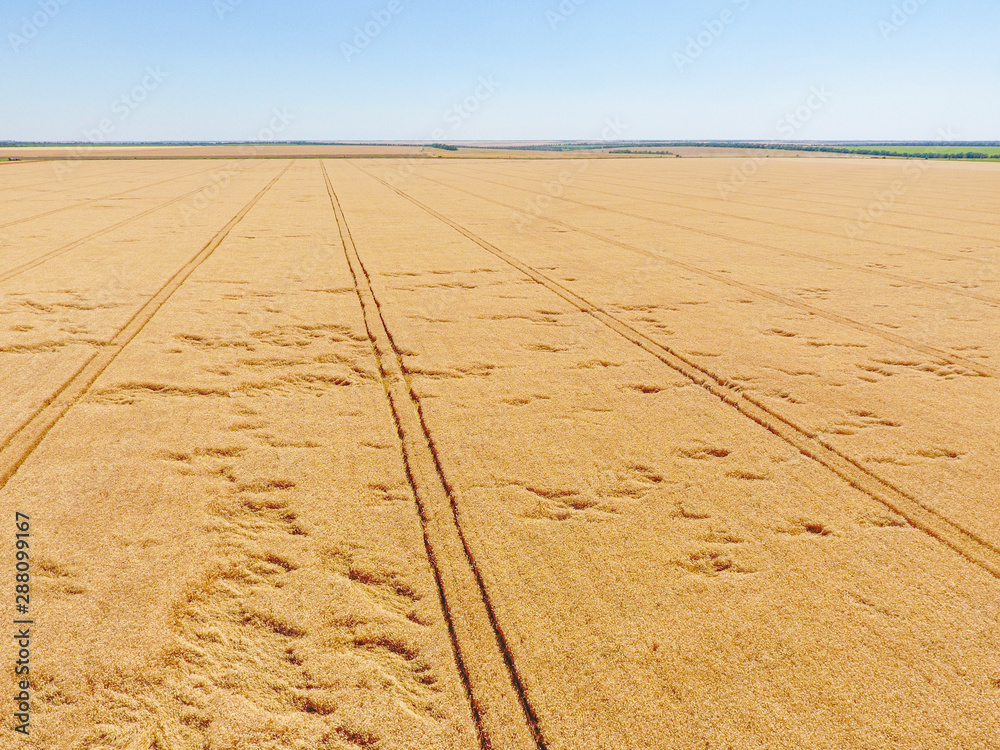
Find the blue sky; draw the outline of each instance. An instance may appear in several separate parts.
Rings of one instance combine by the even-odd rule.
[[[992,0],[840,0],[718,0],[713,2],[576,0],[461,2],[446,0],[371,0],[330,2],[259,0],[5,0],[0,15],[0,140],[298,140],[649,139],[1000,139],[1000,4]]]

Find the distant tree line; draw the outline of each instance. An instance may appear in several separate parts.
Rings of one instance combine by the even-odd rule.
[[[1000,147],[1000,142],[903,142],[892,144],[881,142],[859,142],[828,144],[787,143],[760,141],[639,141],[635,142],[602,143],[587,142],[508,146],[509,150],[540,151],[577,151],[602,149],[614,146],[612,153],[649,153],[634,150],[641,149],[672,147],[765,149],[776,150],[837,153],[908,158],[943,159],[1000,159],[1000,157],[985,152],[969,151],[951,153],[906,151],[906,147],[935,147],[939,148],[972,147]]]
[[[987,159],[1000,158],[985,152],[977,152],[973,151],[948,153],[944,152],[915,152],[890,149],[805,145],[776,144],[763,147],[763,148],[799,151],[836,153],[909,158],[938,159]],[[745,148],[762,148],[761,146],[738,146]]]
[[[639,150],[641,149],[613,149],[608,152],[614,154],[650,155],[673,156],[679,156],[669,151]]]

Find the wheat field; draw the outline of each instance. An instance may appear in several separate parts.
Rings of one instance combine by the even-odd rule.
[[[391,750],[778,749],[988,750],[1000,736],[1000,391],[1000,174],[993,165],[874,159],[724,157],[656,159],[310,159],[25,162],[0,165],[0,500],[5,518],[31,516],[34,717],[30,739],[3,734],[0,745],[45,750]],[[6,533],[1,554],[14,559],[13,533]]]

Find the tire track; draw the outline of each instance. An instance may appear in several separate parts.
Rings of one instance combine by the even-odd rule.
[[[833,206],[850,209],[860,208],[853,202],[859,199],[867,202],[876,191],[891,188],[891,180],[886,184],[885,176],[873,179],[856,180],[852,185],[852,190],[857,189],[864,190],[865,194],[860,196],[855,192],[846,193],[810,190],[809,198],[803,197],[801,185],[792,180],[773,174],[771,178],[777,177],[781,182],[769,182],[763,195],[775,200],[783,200],[791,197],[803,203]],[[948,192],[952,189],[953,183],[962,184],[961,179],[944,183],[944,179],[952,177],[939,172],[942,182],[945,186],[940,189],[944,191],[935,202],[938,207],[965,214],[969,213],[980,216],[991,211],[989,207],[970,208],[966,202],[954,202],[948,198]],[[721,180],[709,181],[699,178],[692,180],[696,187],[709,191],[717,189],[720,181],[724,181],[732,177],[734,172],[730,171],[723,176]],[[813,196],[844,199],[852,202],[848,203],[815,200]],[[911,215],[920,215],[936,218],[951,219],[955,216],[941,216],[937,214],[928,214],[904,212]],[[895,204],[917,208],[920,204],[913,200]],[[744,160],[749,157],[726,157],[731,159]],[[939,162],[934,166],[945,166]],[[659,185],[664,183],[652,182]],[[689,181],[685,177],[685,184]]]
[[[1000,307],[1000,299],[905,276],[863,266],[859,266],[825,257],[788,249],[758,241],[719,233],[679,223],[605,207],[601,207],[604,211],[640,220],[648,221],[662,225],[721,240],[759,248],[843,268],[852,271],[887,278],[914,286],[922,287],[973,299],[995,307]],[[704,210],[678,204],[655,201],[648,201],[654,204],[675,207],[683,210],[700,211]],[[519,190],[523,189],[477,177],[475,179]],[[976,258],[946,254],[951,258],[983,262]],[[584,187],[582,189],[612,196],[617,194]],[[710,212],[742,220],[743,218],[716,212]],[[580,203],[579,205],[597,208],[591,204]],[[560,199],[576,203],[578,202],[564,197]],[[788,225],[787,229],[797,229]]]
[[[655,180],[645,180],[631,177],[628,182],[600,179],[605,184],[663,193],[685,198],[695,198],[713,201],[719,203],[734,203],[755,208],[767,208],[848,221],[853,221],[856,217],[846,217],[833,214],[790,207],[715,197],[711,195],[713,186],[718,188],[719,183],[728,184],[721,180],[712,183],[686,178],[685,185],[690,185],[704,192],[697,194],[685,194],[663,189],[663,183]],[[858,205],[816,200],[797,194],[792,197],[800,203],[833,207],[850,211],[859,209]],[[893,211],[909,216],[946,220],[955,220],[955,216],[944,216],[937,214],[901,210],[898,203],[893,206]],[[990,227],[1000,227],[1000,223],[985,221],[978,219],[965,219],[967,223],[979,224]],[[780,194],[760,193],[762,199],[780,201],[788,198]],[[884,184],[867,186],[873,194],[880,189],[891,190],[891,185],[887,188]],[[975,215],[982,215],[981,211],[957,207],[954,209]],[[892,224],[879,221],[880,225],[896,227],[913,230],[911,226]],[[871,196],[855,196],[854,197],[871,202]],[[821,193],[811,193],[811,195],[828,195]],[[654,184],[657,188],[643,187]],[[781,192],[791,192],[790,188]]]
[[[643,186],[649,184],[660,185],[648,180],[623,181],[606,179],[602,178],[583,178],[589,182],[622,187],[681,198],[708,201],[718,204],[733,204],[746,206],[755,209],[766,209],[788,213],[819,217],[847,222],[854,222],[857,218],[787,206],[764,204],[730,198],[720,198],[704,193],[694,194]],[[892,223],[878,219],[878,225],[913,231],[989,241],[994,241],[998,238],[988,238],[920,227]],[[750,221],[761,221],[748,217],[734,216],[725,212],[717,212],[688,205],[642,198],[651,203],[735,218]],[[955,217],[944,217],[933,214],[899,211],[907,215],[953,221]],[[963,224],[980,224],[986,227],[1000,227],[1000,223],[966,219]],[[621,194],[608,193],[594,188],[584,187],[581,189],[622,197]],[[528,180],[532,178],[505,171],[507,176]],[[798,230],[802,227],[777,223],[773,223],[777,226]],[[837,205],[843,208],[850,208],[841,204],[830,204],[820,203],[820,205]]]
[[[545,216],[543,221],[647,257],[655,258],[665,263],[714,280],[721,283],[828,320],[835,323],[858,330],[931,357],[941,363],[961,367],[982,377],[1000,377],[1000,373],[995,369],[948,351],[942,350],[899,335],[884,331],[874,326],[780,295],[673,258],[663,253],[656,252]],[[419,178],[519,212],[518,207],[424,176]],[[395,190],[390,184],[361,169],[370,177]]]
[[[483,750],[546,750],[547,746],[482,577],[461,527],[459,509],[446,479],[416,395],[411,391],[401,356],[387,328],[368,273],[358,253],[324,162],[324,179],[341,234],[345,252],[396,425],[407,475],[415,496],[428,559],[436,581],[457,664],[469,701]]]
[[[185,194],[105,228],[92,233],[72,242],[5,271],[0,271],[0,284],[10,279],[93,240],[110,233],[124,226],[170,206],[204,190],[208,186],[204,185]]]
[[[105,200],[118,197],[141,190],[155,187],[178,180],[197,176],[209,172],[217,170],[217,166],[210,169],[202,170],[146,185],[141,186],[117,193],[91,199],[31,216],[0,224],[1,229],[53,215],[62,212],[90,205]]]
[[[292,162],[274,178],[252,199],[189,261],[147,302],[133,316],[122,329],[49,398],[37,412],[20,426],[0,449],[0,491],[7,484],[59,420],[82,398],[97,379],[111,364],[121,352],[145,327],[160,309],[201,264],[213,254],[230,233],[291,166]]]
[[[909,523],[960,554],[995,577],[1000,578],[1000,550],[937,512],[912,495],[871,471],[805,427],[780,414],[748,394],[737,384],[708,370],[666,346],[655,341],[636,328],[575,293],[562,284],[493,245],[464,227],[379,178],[357,168],[520,272],[658,359],[672,369],[827,469],[851,486],[905,518]]]
[[[59,181],[59,188],[47,194],[52,195],[61,195],[73,190],[88,189],[108,182],[115,176],[110,173],[105,173],[99,177],[94,173],[78,173],[55,179]],[[41,186],[52,186],[54,180],[50,173],[48,179],[24,185],[9,185],[0,187],[0,193],[16,190],[32,189]],[[155,167],[147,172],[146,165],[136,165],[138,170],[135,176],[139,178],[147,178],[156,172]],[[104,167],[110,167],[114,162],[99,160]],[[69,183],[85,181],[85,184],[71,184]],[[31,200],[31,198],[24,198],[16,201]],[[41,165],[49,162],[36,162]],[[40,174],[42,169],[37,170]],[[21,162],[27,164],[30,162]]]
[[[843,241],[849,239],[841,234],[803,227],[799,227],[751,217],[735,217],[730,213],[690,207],[672,203],[653,201],[658,205],[670,206],[687,211],[694,211],[731,219],[736,218],[742,221],[748,221],[790,230],[810,233]],[[865,239],[861,241],[871,244],[907,250],[909,252],[921,252],[948,258],[984,263],[991,262],[970,256],[964,256],[928,248],[923,248],[880,240]],[[596,204],[592,204],[565,197],[552,197],[555,199],[632,218],[664,222],[639,215],[621,211]],[[516,190],[537,194],[541,192],[481,178],[475,178],[481,181]],[[669,224],[689,231],[717,236],[733,241],[743,242],[740,238],[727,237],[723,235],[714,235],[692,227]],[[998,239],[949,233],[941,233],[968,239],[994,242]],[[622,197],[618,194],[584,187],[580,189],[616,197]]]
[[[942,170],[937,173],[942,179],[942,186],[937,192],[934,203],[942,209],[967,214],[982,215],[995,209],[977,202],[972,208],[967,201],[953,200],[950,196],[955,187],[960,186],[963,182],[962,178],[951,180],[954,175],[945,174]],[[859,208],[854,201],[860,199],[869,201],[876,191],[891,188],[891,181],[888,185],[883,177],[878,179],[867,179],[858,183],[857,187],[864,190],[866,194],[860,197],[851,187],[851,192],[830,192],[829,189],[809,194],[834,199],[840,199],[852,202],[847,204],[834,202],[826,204],[850,208]],[[784,181],[768,187],[769,194],[776,199],[781,200],[791,196],[798,198],[802,195],[802,186],[793,181]],[[911,196],[910,199],[903,199],[896,204],[918,208],[922,205],[918,196]],[[800,199],[810,203],[819,202],[811,199]],[[945,167],[945,163],[939,162],[934,166]],[[920,160],[912,160],[911,165],[917,164]],[[934,215],[938,218],[953,218],[940,216]]]
[[[90,180],[84,184],[80,185],[63,185],[62,189],[46,193],[46,195],[61,195],[73,190],[88,189],[100,185],[109,181],[110,176],[106,175],[95,181],[93,175],[82,175],[68,177],[66,181],[71,181],[75,179]],[[43,186],[50,186],[52,182],[51,177],[46,180],[25,185],[16,185],[0,187],[0,193],[4,193],[15,190],[28,190]],[[19,198],[7,202],[12,203],[24,200],[32,200],[40,196],[29,196],[31,197]]]

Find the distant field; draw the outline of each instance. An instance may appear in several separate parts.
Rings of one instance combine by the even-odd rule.
[[[16,512],[30,516],[32,733],[29,743],[0,740],[0,748],[40,750],[736,750],[984,750],[998,747],[1000,707],[1000,170],[967,162],[872,159],[800,152],[754,161],[743,158],[335,158],[25,162],[0,167],[0,516],[6,519],[0,554],[14,565]],[[19,689],[8,647],[7,702]]]
[[[957,146],[878,146],[876,147],[843,147],[843,150],[858,153],[864,153],[871,150],[890,152],[901,156],[916,155],[927,155],[958,156],[970,153],[985,154],[992,159],[1000,159],[1000,147]]]
[[[25,161],[50,160],[118,160],[286,158],[355,158],[359,157],[382,158],[501,158],[506,159],[607,158],[606,149],[549,149],[527,150],[446,144],[358,144],[336,145],[312,144],[260,144],[174,145],[113,144],[0,146],[0,162],[6,163],[8,159],[21,159]]]
[[[849,158],[888,157],[986,161],[1000,161],[1000,145],[954,144],[917,144],[769,142],[620,142],[507,143],[373,143],[363,144],[281,143],[182,144],[0,144],[0,164],[12,159],[25,161],[63,159],[81,160],[174,159],[205,158],[225,159],[256,158],[307,158],[410,157],[419,158],[562,159],[670,156],[690,157],[795,158],[804,156]]]
[[[670,153],[680,156],[798,156],[803,153],[814,155],[873,156],[984,160],[1000,158],[1000,144],[991,142],[947,143],[916,142],[912,143],[841,142],[706,141],[702,142],[635,141],[610,144],[603,142],[575,142],[528,144],[514,144],[504,147],[512,152],[535,152],[581,154],[609,153],[619,155],[659,155]]]
[[[111,144],[0,146],[0,159],[17,158],[26,160],[53,159],[95,160],[118,159],[163,159],[208,158],[226,159],[243,158],[287,158],[381,156],[394,157],[416,156],[435,150],[426,147],[403,145],[329,145],[248,143],[243,144],[195,145],[157,145],[139,144],[131,145]]]

